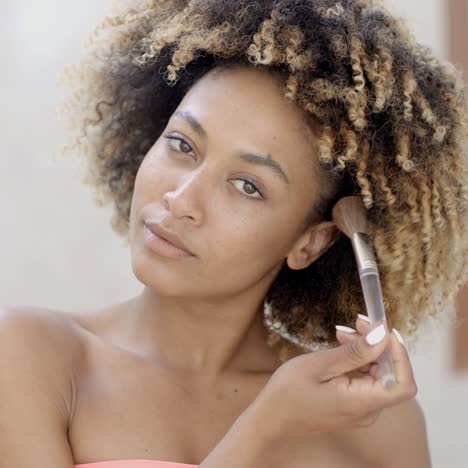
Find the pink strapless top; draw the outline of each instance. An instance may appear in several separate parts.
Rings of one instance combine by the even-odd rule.
[[[83,464],[75,465],[75,468],[182,468],[197,467],[198,465],[187,464],[163,461],[153,460],[134,459],[136,460],[118,460],[98,462]]]

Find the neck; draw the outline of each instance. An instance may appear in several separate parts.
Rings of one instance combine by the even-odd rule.
[[[251,294],[247,297],[237,295],[231,299],[220,300],[216,302],[168,297],[161,296],[146,286],[141,294],[122,305],[118,327],[128,345],[135,346],[147,356],[157,360],[161,365],[188,373],[195,373],[199,375],[215,376],[227,372],[271,372],[280,364],[276,350],[267,345],[267,330],[263,322],[263,295],[253,298]]]

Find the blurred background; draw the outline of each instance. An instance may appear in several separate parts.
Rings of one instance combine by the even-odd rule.
[[[0,29],[0,52],[4,69],[0,76],[0,211],[1,215],[0,270],[0,304],[34,305],[66,310],[94,308],[127,299],[140,292],[141,286],[132,273],[128,249],[110,228],[111,207],[96,208],[90,190],[80,184],[80,163],[77,157],[60,158],[60,149],[68,140],[57,110],[63,93],[56,83],[64,64],[76,62],[84,50],[84,43],[98,21],[111,11],[112,0],[81,0],[77,2],[58,0],[0,0],[3,7],[3,20]],[[466,468],[468,456],[468,371],[454,365],[454,312],[448,310],[446,320],[423,331],[412,358],[419,389],[418,398],[425,412],[434,468]],[[467,50],[468,37],[461,38],[468,24],[466,0],[387,0],[387,5],[396,13],[406,17],[420,42],[432,47],[439,56],[468,62]]]

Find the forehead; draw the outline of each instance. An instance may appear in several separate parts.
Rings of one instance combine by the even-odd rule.
[[[309,162],[315,152],[318,132],[307,125],[303,110],[284,96],[284,81],[275,73],[244,66],[229,68],[217,68],[204,75],[188,92],[177,109],[187,110],[194,114],[208,132],[208,138],[213,137],[215,132],[238,139],[239,144],[254,144],[264,152],[270,151],[285,157],[292,153],[298,158],[307,158]]]

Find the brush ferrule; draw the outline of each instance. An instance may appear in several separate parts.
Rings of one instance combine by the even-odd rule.
[[[361,277],[364,274],[373,273],[378,273],[376,258],[373,250],[373,246],[372,237],[365,233],[359,232],[355,232],[352,236],[352,245],[354,252],[358,268],[359,274]]]

